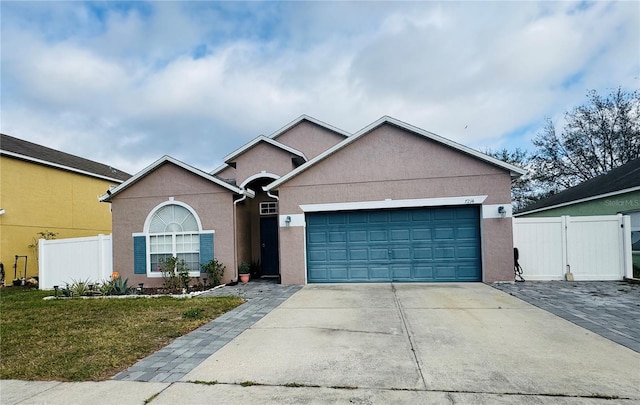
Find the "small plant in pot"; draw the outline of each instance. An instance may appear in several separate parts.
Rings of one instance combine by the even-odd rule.
[[[238,268],[238,272],[240,280],[243,284],[245,284],[249,281],[250,275],[250,265],[244,262],[240,264]]]

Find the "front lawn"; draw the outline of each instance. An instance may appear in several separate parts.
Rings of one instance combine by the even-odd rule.
[[[221,297],[178,299],[169,297],[126,299],[74,299],[42,300],[45,296],[53,295],[51,291],[30,290],[19,287],[0,288],[0,379],[76,381],[99,380],[107,379],[168,344],[176,338],[189,332],[240,305],[242,300],[235,297]]]

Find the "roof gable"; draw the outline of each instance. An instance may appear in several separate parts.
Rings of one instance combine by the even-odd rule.
[[[275,189],[292,178],[303,172],[361,138],[375,129],[383,125],[387,124],[395,126],[448,147],[454,150],[491,164],[509,172],[512,177],[518,177],[526,172],[525,170],[499,160],[440,136],[403,122],[388,116],[384,116],[318,156],[284,176],[268,185],[264,190],[271,190]]]
[[[107,165],[63,152],[17,138],[4,134],[0,134],[0,154],[18,159],[77,173],[120,183],[130,178],[130,174]]]
[[[306,115],[302,115],[297,118],[276,131],[269,135],[269,138],[274,139],[285,133],[303,121],[307,121],[331,131],[344,137],[349,137],[351,134],[347,132],[336,127],[330,125],[314,118]]]
[[[224,163],[210,172],[213,176],[220,173],[229,166],[229,163],[253,147],[260,142],[265,142],[282,149],[302,158],[305,161],[309,160],[302,151],[275,140],[281,135],[286,133],[304,121],[311,123],[334,133],[342,137],[348,137],[350,134],[338,128],[332,126],[314,118],[306,115],[302,115],[268,136],[261,135],[247,143],[228,155],[223,159]]]
[[[109,191],[104,195],[100,197],[100,201],[106,202],[110,202],[112,198],[133,185],[152,172],[157,168],[163,164],[169,162],[207,180],[224,188],[233,193],[246,195],[251,198],[254,198],[254,193],[249,190],[243,190],[207,173],[175,159],[169,156],[165,155],[133,176],[128,180],[115,188]]]
[[[300,151],[283,144],[274,140],[263,135],[259,136],[235,151],[228,155],[224,159],[225,163],[229,163],[234,160],[247,151],[254,147],[261,142],[266,143],[300,157],[306,161],[307,159],[305,155]]]
[[[519,212],[518,215],[536,212],[573,204],[614,195],[640,190],[640,157],[611,170],[607,173],[596,177],[529,205]]]

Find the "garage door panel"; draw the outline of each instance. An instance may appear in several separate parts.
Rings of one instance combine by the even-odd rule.
[[[396,242],[402,241],[409,242],[411,239],[411,233],[409,229],[392,229],[390,232],[390,240]]]
[[[435,266],[435,277],[433,277],[437,280],[442,280],[440,281],[455,279],[456,277],[456,266],[452,265],[448,266],[438,265],[439,266]]]
[[[411,258],[411,249],[407,248],[408,247],[404,247],[402,248],[391,248],[391,259],[392,261],[401,260],[405,259],[408,260]]]
[[[334,231],[330,232],[328,232],[328,238],[329,242],[340,243],[346,242],[347,240],[347,236],[346,232],[342,231],[338,232]]]
[[[481,281],[481,259],[479,221],[479,207],[421,208],[369,211],[340,212],[336,213],[328,212],[307,214],[307,261],[309,282],[328,282],[449,281]]]
[[[434,279],[433,266],[429,265],[415,265],[414,268],[414,278],[418,281],[429,281]]]
[[[455,219],[455,216],[454,209],[448,208],[444,208],[440,209],[436,210],[438,211],[434,211],[434,214],[433,219],[436,221],[451,220]]]
[[[349,273],[345,267],[330,267],[329,270],[329,276],[332,280],[341,281],[348,281],[349,279]]]
[[[327,239],[327,235],[326,232],[309,232],[307,238],[307,242],[310,244],[322,244],[326,243]]]
[[[308,260],[311,262],[316,262],[323,263],[327,261],[328,257],[327,252],[324,250],[309,250],[307,254],[308,256]]]
[[[468,280],[475,281],[476,279],[476,268],[473,266],[469,266],[462,265],[458,266],[457,278],[463,280]]]
[[[369,241],[374,242],[388,241],[388,235],[386,230],[377,230],[375,231],[369,231]]]
[[[412,229],[411,232],[411,237],[413,241],[427,241],[432,239],[432,230],[429,228],[419,228],[417,229]]]
[[[369,279],[369,270],[368,266],[360,266],[362,267],[355,266],[351,266],[349,270],[350,275],[352,280],[361,280],[365,281]]]
[[[369,223],[384,223],[389,222],[388,215],[386,211],[370,211],[369,214]]]
[[[363,230],[359,230],[357,231],[350,231],[348,234],[348,238],[349,242],[366,242],[367,240],[367,232]]]
[[[478,259],[479,257],[478,252],[479,254],[477,247],[473,246],[463,246],[461,247],[456,247],[455,251],[455,255],[456,259]]]
[[[388,249],[386,248],[370,248],[369,251],[369,259],[374,261],[377,260],[382,260],[387,261],[388,259]]]
[[[410,280],[413,278],[412,271],[412,267],[409,265],[395,265],[391,267],[392,274],[392,278],[395,280]]]
[[[413,259],[416,260],[424,259],[429,260],[433,258],[433,251],[431,247],[424,247],[420,248],[414,248],[413,251]]]
[[[434,249],[434,259],[438,260],[447,259],[455,259],[455,247],[438,247]]]
[[[369,267],[369,272],[371,281],[372,280],[379,280],[386,281],[390,279],[390,271],[389,266],[375,266],[375,265]]]
[[[337,250],[330,250],[329,253],[329,261],[338,261],[343,262],[348,259],[347,258],[347,250],[345,249],[341,249]]]
[[[390,211],[390,217],[389,215],[390,222],[408,222],[411,220],[411,216],[409,211]]]
[[[455,233],[454,228],[436,228],[434,231],[434,239],[437,240],[445,240],[450,241],[454,240]]]
[[[349,252],[349,258],[351,262],[356,261],[368,261],[369,257],[368,256],[368,249],[350,249]]]
[[[459,240],[464,239],[468,239],[475,240],[477,236],[477,228],[469,226],[465,226],[467,227],[461,227],[457,228],[456,233],[456,239]]]

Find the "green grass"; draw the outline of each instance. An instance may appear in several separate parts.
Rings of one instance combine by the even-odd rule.
[[[191,331],[241,304],[242,300],[235,297],[177,299],[169,297],[129,299],[98,299],[42,300],[46,297],[53,294],[49,291],[29,290],[16,287],[0,288],[0,379],[76,381],[97,381],[107,379],[168,344],[174,339]]]

